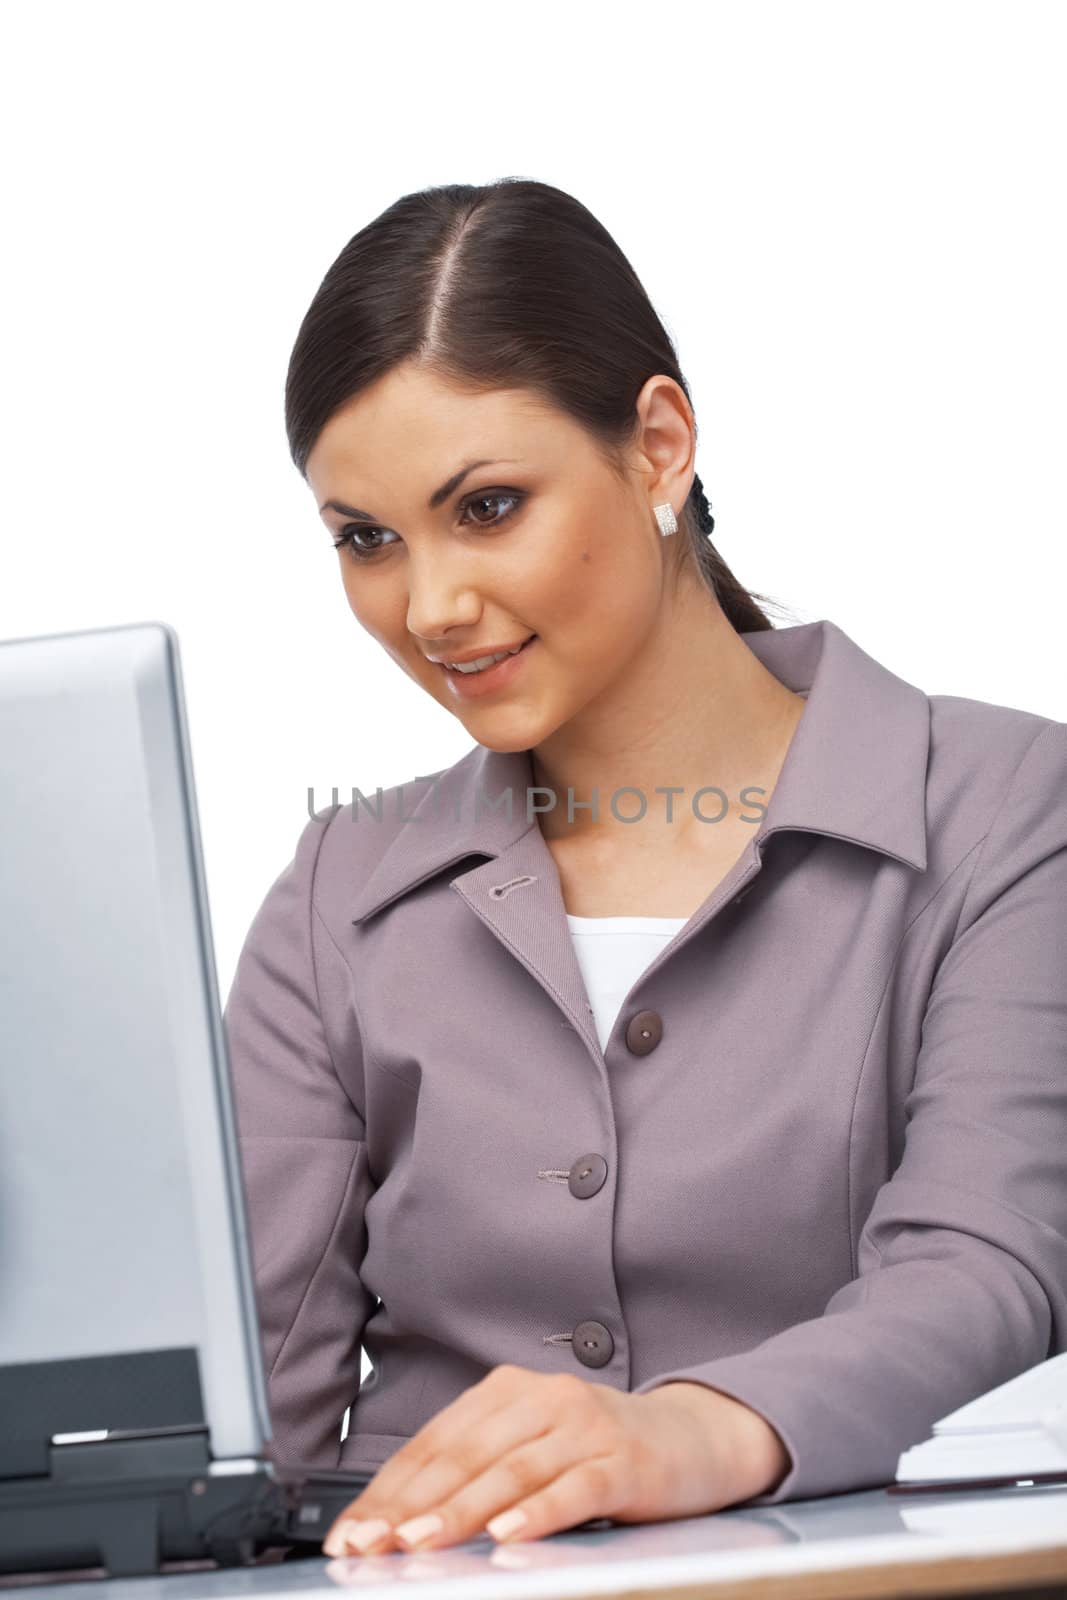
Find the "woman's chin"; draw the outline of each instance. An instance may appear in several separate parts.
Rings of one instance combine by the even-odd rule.
[[[500,754],[514,753],[528,749],[535,743],[540,735],[531,728],[521,728],[514,725],[502,728],[490,725],[493,719],[487,717],[483,719],[471,718],[468,730],[472,738],[488,749]],[[466,726],[467,719],[461,718]]]

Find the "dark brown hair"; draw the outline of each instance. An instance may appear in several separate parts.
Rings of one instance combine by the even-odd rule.
[[[673,343],[624,252],[585,206],[561,189],[531,179],[507,177],[482,186],[455,184],[431,187],[402,196],[351,238],[325,275],[299,328],[285,383],[285,423],[291,456],[301,474],[320,431],[340,406],[405,360],[417,358],[456,386],[469,389],[528,388],[585,427],[611,468],[621,473],[624,452],[636,426],[636,398],[649,376],[661,373],[674,379],[692,403]],[[679,525],[702,576],[736,632],[763,631],[774,626],[757,602],[781,609],[773,600],[741,586],[710,541],[715,522],[700,479],[696,474]]]

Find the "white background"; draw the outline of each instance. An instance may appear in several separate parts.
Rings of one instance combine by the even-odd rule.
[[[699,467],[717,518],[715,542],[742,582],[787,604],[795,622],[830,617],[882,663],[926,690],[1006,703],[1067,721],[1063,650],[1067,332],[1065,9],[1061,4],[942,0],[673,6],[290,3],[78,4],[8,7],[0,52],[4,230],[0,639],[162,617],[180,636],[221,991],[225,998],[248,923],[306,821],[306,788],[372,791],[451,763],[473,746],[462,725],[409,680],[357,624],[344,599],[336,556],[283,436],[283,382],[295,331],[324,273],[349,238],[401,194],[436,183],[530,176],[575,193],[619,240],[676,341],[700,427]]]

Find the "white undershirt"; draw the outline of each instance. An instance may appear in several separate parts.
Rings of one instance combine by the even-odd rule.
[[[690,918],[620,916],[591,918],[566,914],[576,955],[593,1011],[600,1044],[604,1048],[623,1001],[636,979],[650,964],[662,948]]]

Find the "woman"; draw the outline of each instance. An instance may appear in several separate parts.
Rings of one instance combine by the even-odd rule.
[[[777,629],[720,559],[694,459],[696,420],[671,341],[619,247],[581,204],[548,184],[510,180],[407,194],[351,240],[327,274],[300,328],[286,387],[290,446],[334,545],[350,609],[399,667],[465,725],[475,747],[446,771],[313,815],[249,930],[226,1010],[277,1455],[379,1471],[327,1536],[328,1554],[442,1546],[477,1536],[535,1538],[593,1519],[658,1520],[882,1484],[937,1417],[1067,1346],[1067,809],[1067,725],[1036,713],[921,691],[880,665],[829,620]],[[374,1368],[359,1388],[361,1342]]]

